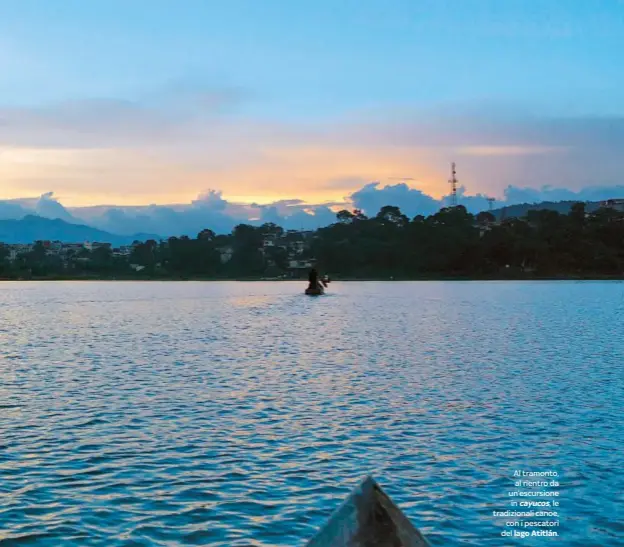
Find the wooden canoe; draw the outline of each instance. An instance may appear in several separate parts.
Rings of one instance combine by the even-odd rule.
[[[431,547],[424,537],[412,524],[375,481],[370,475],[353,491],[341,506],[337,508],[323,528],[307,543],[305,547]]]
[[[305,291],[305,294],[308,295],[314,296],[323,295],[325,291],[323,287],[319,285],[316,289],[308,287]]]

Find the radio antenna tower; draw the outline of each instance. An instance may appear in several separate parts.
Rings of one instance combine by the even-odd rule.
[[[451,165],[451,179],[448,181],[451,186],[451,206],[456,208],[457,204],[457,187],[456,168],[455,161]]]

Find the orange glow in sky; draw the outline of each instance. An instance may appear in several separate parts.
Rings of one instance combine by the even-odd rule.
[[[444,164],[432,166],[430,158],[406,148],[344,148],[316,147],[271,148],[264,151],[261,159],[243,164],[234,163],[220,168],[190,169],[185,166],[130,151],[104,150],[8,149],[1,154],[0,177],[3,181],[0,199],[35,197],[50,191],[66,206],[113,205],[136,205],[188,203],[209,188],[219,189],[226,200],[234,202],[265,204],[284,199],[300,199],[309,203],[340,202],[369,182],[379,181],[382,185],[399,183],[406,179],[406,183],[436,197],[446,192]]]

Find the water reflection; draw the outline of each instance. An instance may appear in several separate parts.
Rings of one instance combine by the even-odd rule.
[[[490,512],[505,495],[511,468],[528,465],[560,470],[565,498],[562,545],[576,545],[585,540],[604,546],[616,544],[618,503],[624,484],[613,470],[621,466],[624,422],[617,406],[623,395],[624,344],[620,335],[622,285],[606,283],[334,283],[326,298],[305,298],[298,283],[0,283],[0,322],[3,340],[0,350],[0,540],[21,537],[41,545],[124,545],[139,543],[290,546],[309,538],[362,475],[372,472],[436,545],[502,545]]]

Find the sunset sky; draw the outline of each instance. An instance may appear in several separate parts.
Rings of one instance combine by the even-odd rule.
[[[302,199],[311,203],[341,201],[373,181],[389,186],[402,182],[438,199],[448,191],[449,162],[457,161],[460,180],[467,192],[501,196],[506,186],[538,188],[548,185],[573,189],[620,184],[624,123],[622,52],[624,48],[624,1],[618,0],[318,0],[314,2],[241,0],[0,0],[0,199],[31,197],[51,191],[67,206],[188,203],[213,188],[231,202],[266,203],[284,199]]]

